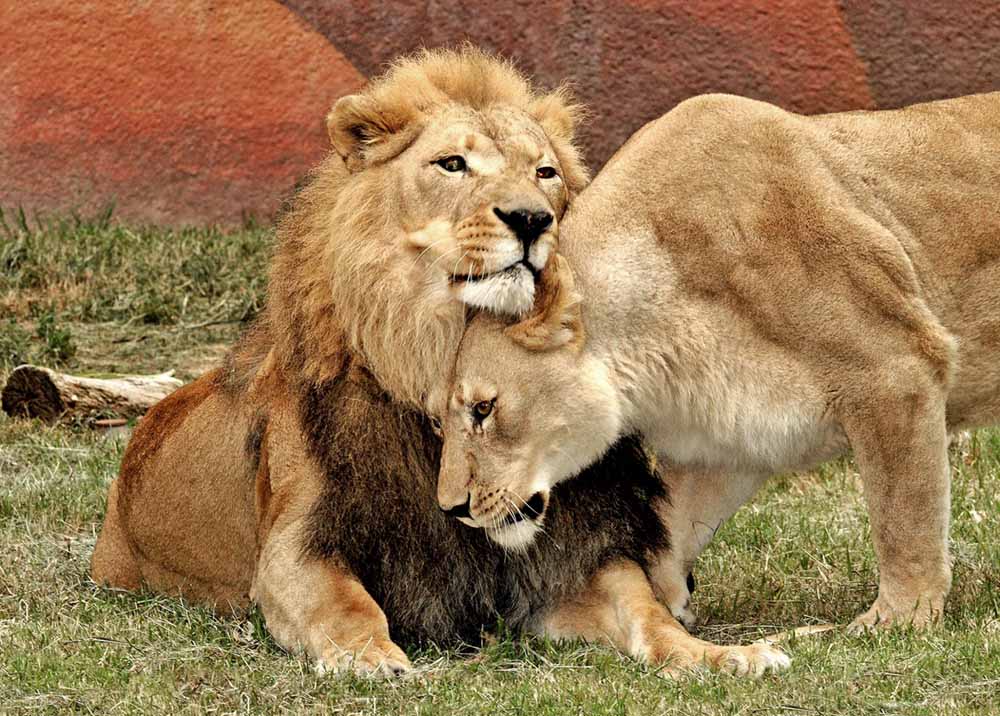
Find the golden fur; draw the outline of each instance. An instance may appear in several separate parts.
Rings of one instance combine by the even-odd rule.
[[[995,423],[1000,415],[1000,92],[925,104],[900,110],[803,117],[748,99],[718,95],[691,99],[643,129],[613,158],[564,219],[562,252],[580,295],[548,300],[548,306],[569,316],[532,317],[532,321],[586,327],[575,342],[563,336],[544,347],[488,316],[476,320],[464,337],[449,403],[439,492],[471,491],[471,522],[489,519],[487,495],[506,489],[543,493],[603,453],[616,435],[639,430],[666,463],[673,502],[663,509],[675,543],[652,572],[661,596],[681,615],[689,592],[683,581],[692,563],[719,525],[774,472],[805,469],[851,450],[861,470],[880,570],[880,590],[873,607],[855,621],[856,628],[905,622],[928,624],[940,615],[952,576],[948,552],[949,490],[947,431]],[[484,420],[473,409],[484,400],[493,407]]]
[[[562,92],[541,95],[509,65],[468,48],[459,52],[429,52],[399,62],[361,94],[341,99],[327,120],[334,149],[279,224],[266,311],[222,367],[166,398],[143,419],[128,446],[119,477],[110,486],[107,516],[93,556],[92,577],[98,583],[129,589],[145,586],[235,611],[257,603],[275,640],[289,650],[305,650],[320,668],[397,673],[410,668],[406,655],[393,641],[385,612],[363,583],[361,573],[394,568],[390,554],[414,571],[379,587],[402,621],[417,629],[464,618],[442,613],[429,589],[498,610],[472,582],[505,577],[503,593],[549,596],[520,620],[540,632],[558,623],[557,636],[601,638],[651,663],[690,666],[705,659],[719,668],[752,674],[788,661],[769,646],[717,647],[690,638],[655,599],[637,559],[646,560],[637,535],[628,543],[589,543],[586,535],[575,542],[594,554],[578,564],[554,554],[563,568],[558,580],[532,573],[530,557],[509,556],[435,509],[433,494],[438,446],[420,409],[440,390],[465,325],[466,303],[520,314],[534,298],[534,278],[555,248],[559,217],[587,179],[571,136],[576,109]],[[525,249],[494,210],[524,207],[554,215],[551,225]],[[458,545],[472,544],[496,569],[460,554],[439,553],[435,540],[419,531],[427,527]],[[470,171],[457,173],[437,161],[455,154],[465,157]],[[619,474],[648,470],[648,463],[625,454]],[[573,618],[588,609],[601,610],[603,630]],[[628,598],[612,594],[605,583],[615,573]],[[425,602],[407,603],[406,588],[424,594]],[[401,510],[410,512],[381,526],[378,518]],[[421,576],[448,569],[440,580]]]

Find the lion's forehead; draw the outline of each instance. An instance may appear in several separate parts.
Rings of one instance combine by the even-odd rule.
[[[524,155],[531,161],[539,160],[548,150],[549,144],[548,138],[541,126],[524,112],[513,108],[498,107],[488,113],[486,123],[488,134],[498,145],[506,148],[510,151],[518,152]]]
[[[453,108],[439,118],[438,128],[429,138],[434,141],[448,144],[458,151],[480,154],[487,159],[503,158],[508,162],[532,164],[539,162],[550,154],[548,137],[538,123],[523,111],[516,108],[501,105],[480,111],[472,111],[465,108]]]

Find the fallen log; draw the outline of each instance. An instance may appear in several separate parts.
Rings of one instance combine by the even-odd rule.
[[[12,372],[0,395],[0,406],[8,415],[39,418],[51,422],[61,419],[88,419],[114,417],[131,418],[140,416],[161,399],[183,384],[172,376],[172,372],[154,375],[121,377],[104,379],[82,377],[59,373],[47,368],[30,365],[21,365]]]

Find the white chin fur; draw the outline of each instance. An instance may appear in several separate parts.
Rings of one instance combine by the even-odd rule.
[[[545,267],[552,247],[552,242],[546,241],[542,241],[534,243],[530,249],[528,259],[531,265],[540,271]]]
[[[467,281],[461,286],[459,294],[460,300],[470,306],[502,315],[521,316],[528,312],[533,306],[535,290],[534,278],[529,270],[522,266],[518,266],[515,271],[505,272],[476,281]]]
[[[487,528],[487,536],[494,542],[509,551],[525,551],[541,530],[541,526],[536,521],[525,519],[514,524],[505,526],[498,529]]]

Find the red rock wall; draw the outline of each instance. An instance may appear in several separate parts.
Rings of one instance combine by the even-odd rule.
[[[237,222],[246,213],[269,216],[295,182],[327,149],[322,119],[335,98],[354,89],[392,57],[419,47],[470,41],[514,57],[522,68],[550,86],[570,79],[594,115],[583,136],[595,169],[639,126],[690,95],[719,90],[764,99],[805,113],[897,106],[928,99],[1000,89],[1000,4],[992,0],[952,0],[948,2],[865,0],[511,0],[486,3],[337,0],[190,0],[183,2],[15,0],[0,10],[0,206],[48,211],[87,210],[114,202],[117,214],[130,220],[169,223]]]

